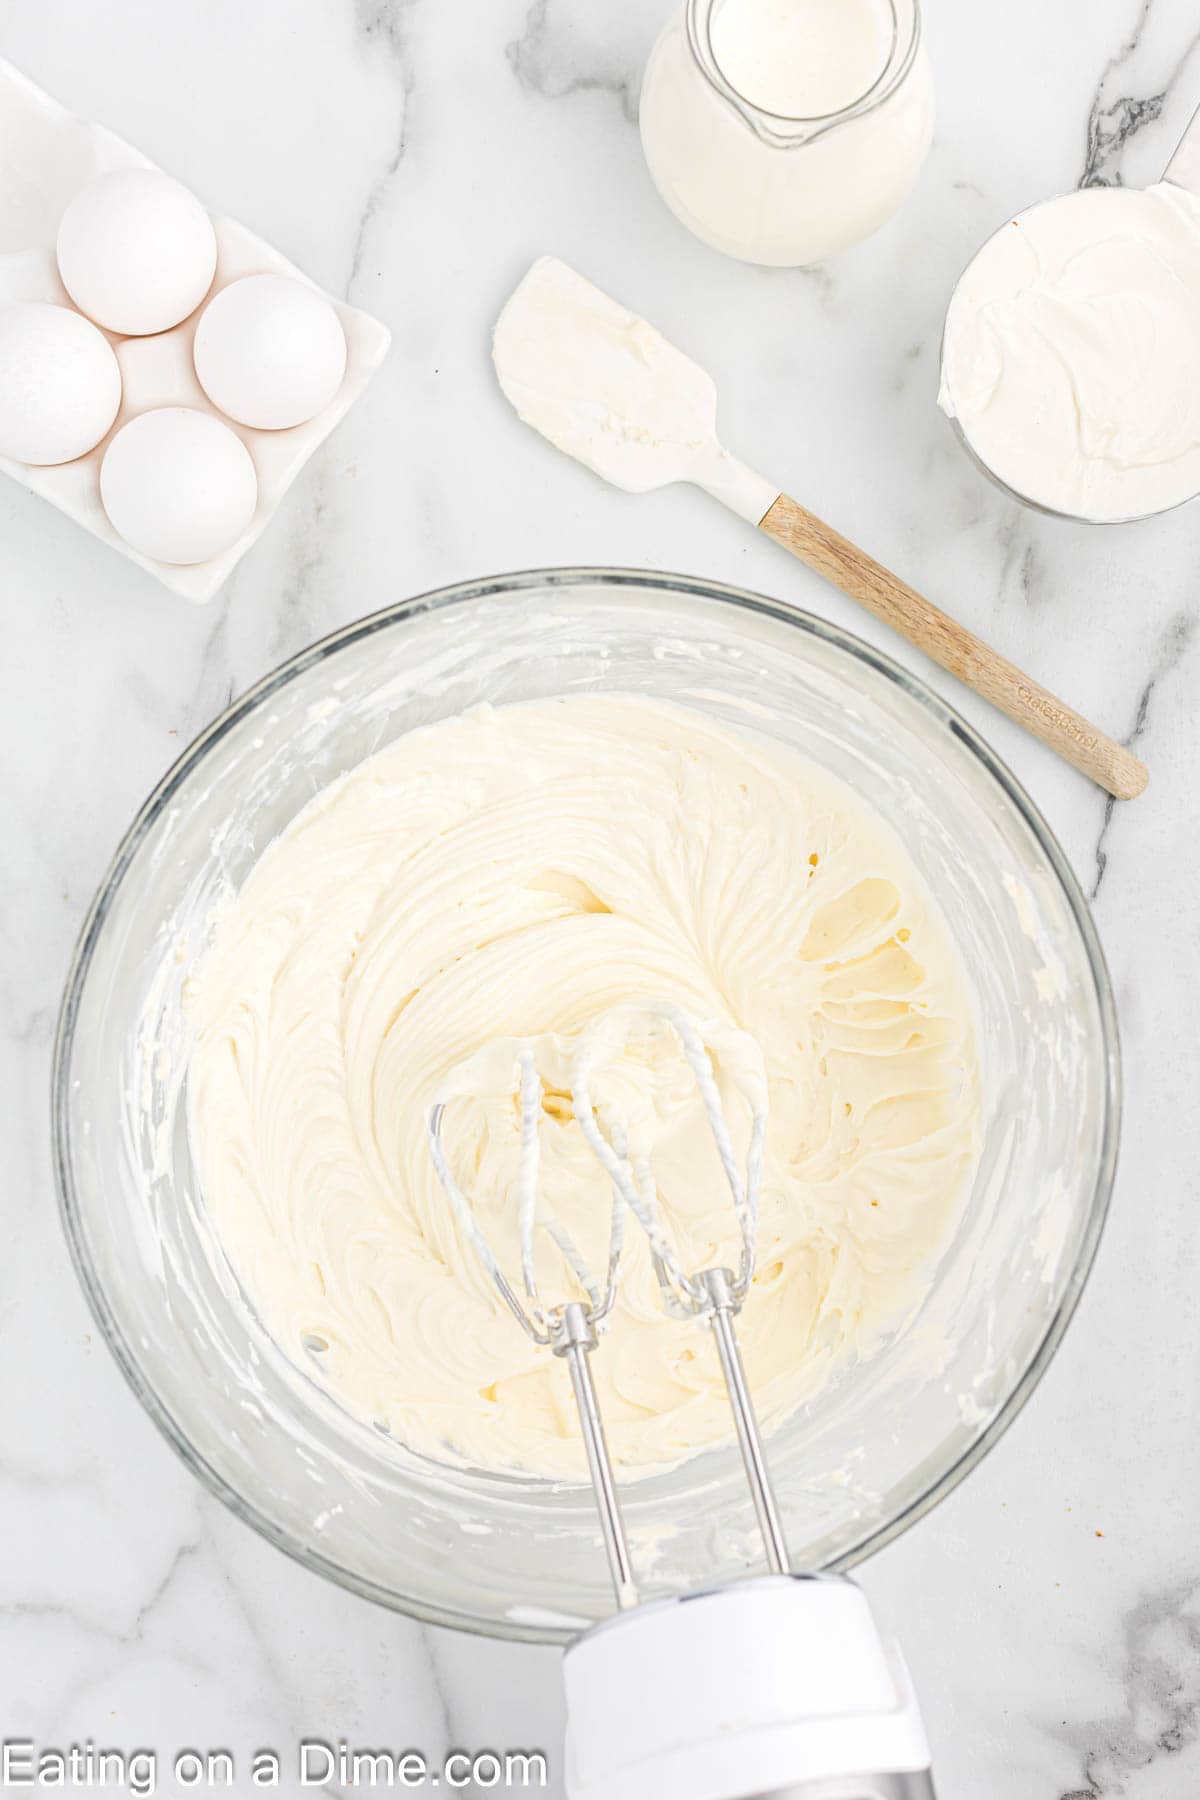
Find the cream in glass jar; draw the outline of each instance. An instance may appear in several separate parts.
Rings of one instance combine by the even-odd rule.
[[[934,113],[932,75],[921,39],[919,0],[686,0],[660,35],[647,64],[640,99],[640,133],[651,176],[668,206],[696,236],[723,252],[759,264],[798,266],[817,262],[866,238],[890,217],[912,190],[930,146]]]

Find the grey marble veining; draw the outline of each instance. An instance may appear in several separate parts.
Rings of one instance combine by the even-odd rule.
[[[1087,126],[1087,154],[1079,186],[1119,184],[1124,180],[1122,169],[1126,149],[1137,132],[1160,119],[1165,105],[1177,84],[1185,81],[1200,48],[1200,30],[1184,41],[1181,48],[1167,15],[1171,9],[1153,0],[1143,0],[1128,35],[1106,63],[1090,109]]]
[[[505,49],[511,67],[521,85],[530,92],[551,100],[588,92],[612,93],[628,122],[636,124],[637,96],[643,57],[637,53],[641,46],[608,42],[605,30],[588,42],[588,7],[572,6],[568,0],[533,0],[518,36],[510,41]],[[601,26],[608,26],[608,16],[601,15]]]
[[[572,560],[687,568],[791,598],[884,645],[923,673],[990,737],[1044,809],[1094,902],[1122,1013],[1127,1093],[1121,1172],[1107,1236],[1075,1324],[1028,1409],[963,1488],[862,1572],[878,1611],[903,1637],[934,1739],[943,1800],[1193,1800],[1200,1792],[1200,1340],[1196,1002],[1200,968],[1194,696],[1200,669],[1200,507],[1114,531],[1067,525],[1018,509],[970,467],[933,405],[941,315],[955,278],[981,239],[1020,206],[1087,181],[1154,181],[1200,98],[1200,29],[1189,0],[1012,0],[1004,7],[929,0],[926,25],[939,86],[939,127],[927,174],[903,214],[870,243],[819,272],[758,271],[722,260],[689,238],[656,201],[633,128],[638,72],[668,4],[655,0],[108,0],[10,0],[0,16],[0,49],[71,106],[110,125],[393,330],[394,354],[217,601],[201,610],[177,602],[10,483],[0,483],[0,838],[5,848],[5,929],[0,945],[0,1100],[7,1230],[0,1299],[0,1735],[250,1750],[324,1735],[440,1753],[446,1746],[559,1748],[557,1656],[434,1632],[361,1603],[287,1562],[198,1489],[127,1393],[74,1283],[53,1207],[46,1095],[53,1018],[76,930],[121,830],[175,755],[234,695],[312,638],[396,597],[484,571]],[[610,492],[516,426],[490,378],[486,340],[497,308],[529,260],[552,249],[653,319],[718,377],[726,441],[1144,754],[1153,774],[1146,798],[1118,808],[790,560],[696,495],[681,490],[639,500]]]
[[[1086,1800],[1129,1792],[1129,1779],[1158,1765],[1160,1777],[1166,1781],[1174,1759],[1183,1759],[1200,1737],[1200,1582],[1191,1580],[1138,1602],[1122,1619],[1124,1704],[1115,1716],[1065,1728],[1065,1734],[1081,1757],[1083,1782],[1062,1800]],[[1170,1791],[1189,1792],[1188,1777],[1182,1776],[1179,1788]]]

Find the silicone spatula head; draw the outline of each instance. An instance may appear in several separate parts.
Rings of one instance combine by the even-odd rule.
[[[608,481],[630,492],[646,492],[676,481],[693,481],[757,523],[779,490],[729,457],[719,444],[716,426],[717,395],[713,379],[651,326],[554,257],[537,260],[502,310],[493,335],[493,357],[500,386],[520,417],[555,445]]]

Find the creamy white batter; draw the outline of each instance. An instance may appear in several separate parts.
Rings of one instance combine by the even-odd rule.
[[[423,1126],[428,1105],[457,1067],[497,1039],[533,1038],[547,1092],[542,1137],[544,1192],[583,1248],[599,1260],[610,1208],[606,1182],[581,1140],[562,1081],[580,1032],[605,1009],[662,1000],[755,1037],[764,1057],[771,1094],[756,1279],[742,1318],[741,1343],[764,1417],[777,1419],[909,1313],[926,1289],[975,1155],[978,1109],[970,1004],[955,949],[898,840],[840,784],[782,751],[691,711],[632,697],[582,697],[472,712],[405,736],[316,797],[266,853],[221,921],[189,992],[196,1036],[188,1073],[191,1128],[206,1205],[248,1295],[279,1344],[353,1410],[424,1454],[487,1466],[578,1476],[583,1458],[565,1369],[512,1321],[458,1230],[432,1170]],[[593,1361],[613,1453],[628,1468],[668,1465],[729,1436],[730,1418],[712,1345],[702,1328],[665,1318],[643,1239],[632,1232],[613,1324]],[[698,1268],[735,1253],[734,1225],[694,1089],[671,1052],[633,1047],[608,1073],[651,1145],[665,1215]],[[510,1096],[456,1099],[444,1121],[449,1158],[503,1259],[512,1252],[518,1114]],[[735,1139],[744,1146],[748,1108],[728,1092]]]
[[[1145,190],[1096,187],[1032,207],[1001,229],[980,251],[957,286],[946,320],[940,401],[985,465],[1018,493],[1054,510],[1097,520],[1129,518],[1161,510],[1200,492],[1200,198],[1165,182]]]

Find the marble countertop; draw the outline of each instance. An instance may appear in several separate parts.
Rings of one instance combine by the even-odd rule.
[[[1093,900],[1121,1007],[1127,1080],[1123,1153],[1111,1222],[1079,1314],[1040,1389],[1006,1438],[954,1496],[861,1572],[878,1612],[903,1637],[934,1741],[942,1800],[1186,1800],[1200,1792],[1200,1449],[1195,998],[1200,971],[1194,699],[1200,667],[1200,507],[1132,528],[1088,529],[1040,518],[1005,499],[971,468],[933,405],[941,313],[970,252],[1011,209],[1081,183],[1155,180],[1200,96],[1200,33],[1188,0],[1010,0],[1006,7],[928,0],[927,30],[941,95],[937,140],[920,189],[896,221],[860,250],[814,272],[757,271],[722,259],[685,236],[650,189],[634,124],[638,73],[668,0],[108,0],[9,0],[0,17],[0,50],[71,107],[110,126],[394,332],[391,358],[213,605],[187,606],[11,482],[0,483],[2,826],[8,874],[0,972],[7,1245],[0,1277],[0,1737],[237,1750],[324,1736],[417,1749],[547,1747],[557,1795],[561,1714],[555,1653],[475,1641],[390,1616],[309,1576],[236,1522],[178,1464],[127,1390],[84,1308],[59,1231],[48,1153],[47,1079],[54,1014],[76,930],[120,831],[175,754],[234,694],[317,635],[399,596],[483,572],[557,562],[625,563],[704,573],[800,602],[898,653],[981,727],[1042,806]],[[492,385],[485,343],[497,307],[533,254],[556,251],[653,319],[719,377],[727,442],[1143,754],[1153,774],[1146,797],[1118,807],[801,568],[694,492],[620,496],[521,432]]]

